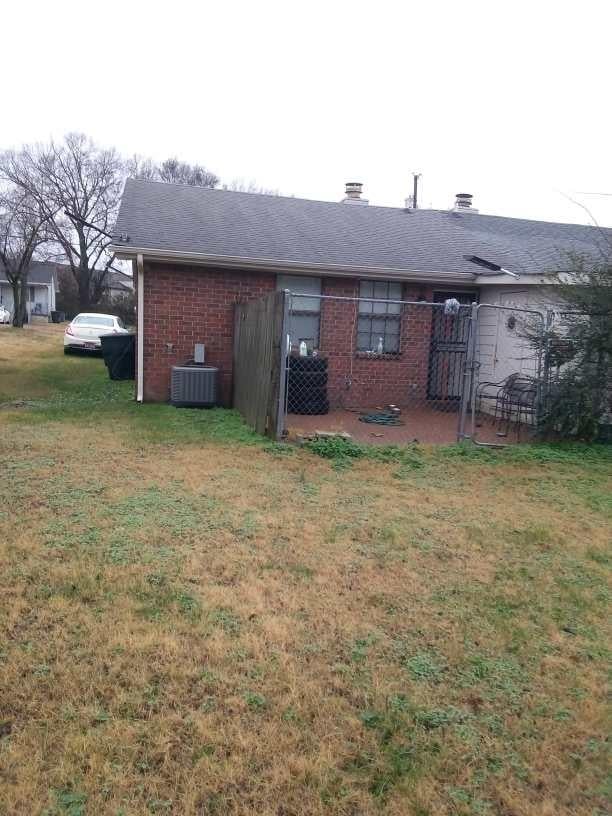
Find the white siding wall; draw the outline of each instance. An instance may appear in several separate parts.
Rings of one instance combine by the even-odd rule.
[[[2,283],[0,286],[0,303],[12,312],[13,308],[13,300],[12,291],[9,285]]]
[[[545,312],[548,306],[537,289],[488,286],[481,289],[480,303],[495,306],[516,307],[517,311],[489,308],[485,305],[480,306],[477,345],[477,351],[480,362],[479,381],[499,382],[514,372],[534,376],[537,372],[536,356],[528,341],[521,336],[521,322],[529,318],[520,309],[533,309]],[[517,325],[513,328],[507,323],[512,316],[515,320]]]
[[[35,310],[36,304],[40,304],[40,315],[47,316],[50,310],[54,309],[55,305],[54,303],[53,292],[50,291],[51,287],[44,285],[35,285],[28,289],[28,309],[33,315],[37,314]],[[0,286],[0,303],[12,312],[14,304],[12,290],[9,284],[3,283]],[[49,303],[50,293],[53,301]],[[33,289],[33,297],[30,296]]]
[[[47,315],[49,308],[49,292],[47,286],[33,286],[29,293],[29,306],[31,314],[36,314]],[[40,307],[39,311],[35,310],[38,305]],[[31,292],[33,289],[33,297],[32,299]]]

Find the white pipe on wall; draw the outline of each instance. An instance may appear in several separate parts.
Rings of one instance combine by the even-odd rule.
[[[137,402],[143,402],[143,392],[144,374],[143,370],[144,356],[144,266],[143,255],[139,253],[136,260],[137,272],[137,373],[136,396]]]

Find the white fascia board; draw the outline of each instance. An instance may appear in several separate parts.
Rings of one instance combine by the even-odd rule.
[[[552,280],[543,275],[537,274],[521,274],[518,279],[502,274],[490,275],[492,276],[482,275],[477,275],[476,283],[481,286],[492,286],[490,285],[505,287],[523,287],[549,285],[553,284]]]
[[[380,267],[349,266],[329,264],[305,263],[262,258],[256,259],[234,256],[214,255],[163,250],[143,247],[127,247],[123,244],[111,245],[110,249],[119,259],[132,260],[140,253],[149,261],[168,261],[178,264],[236,268],[247,270],[266,271],[340,277],[382,278],[390,280],[423,282],[430,281],[437,282],[441,281],[466,282],[471,284],[477,281],[477,277],[474,273],[448,272],[438,272]]]

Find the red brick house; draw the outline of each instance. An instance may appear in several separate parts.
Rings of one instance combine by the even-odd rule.
[[[536,284],[543,284],[545,274],[559,267],[559,250],[593,251],[594,228],[481,215],[471,205],[471,196],[460,195],[450,211],[369,206],[361,197],[361,185],[347,185],[345,200],[335,203],[131,180],[127,181],[111,248],[119,257],[133,262],[138,304],[137,400],[167,401],[171,367],[193,357],[194,343],[205,343],[207,362],[219,368],[221,400],[231,404],[234,305],[282,288],[303,294],[292,314],[296,334],[329,358],[329,400],[331,406],[358,407],[398,400],[398,393],[424,395],[431,349],[431,310],[395,305],[391,301],[440,302],[452,296],[466,303],[479,299],[492,303],[514,302],[528,303]],[[349,302],[317,297],[321,295],[361,299]],[[350,391],[347,395],[346,358],[350,358]]]

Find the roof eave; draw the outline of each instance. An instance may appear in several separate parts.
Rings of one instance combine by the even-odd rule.
[[[32,281],[28,280],[28,285],[30,286],[47,287],[51,285],[53,281],[44,282],[36,281]],[[7,278],[0,278],[0,284],[11,285]]]
[[[281,273],[299,272],[327,276],[356,276],[403,280],[425,281],[474,282],[477,276],[471,272],[454,272],[418,270],[387,267],[360,266],[299,262],[273,259],[218,255],[203,253],[155,249],[157,248],[128,246],[124,244],[112,244],[109,249],[121,260],[134,260],[140,253],[147,261],[170,261],[181,264],[246,269],[257,271],[273,271]]]

